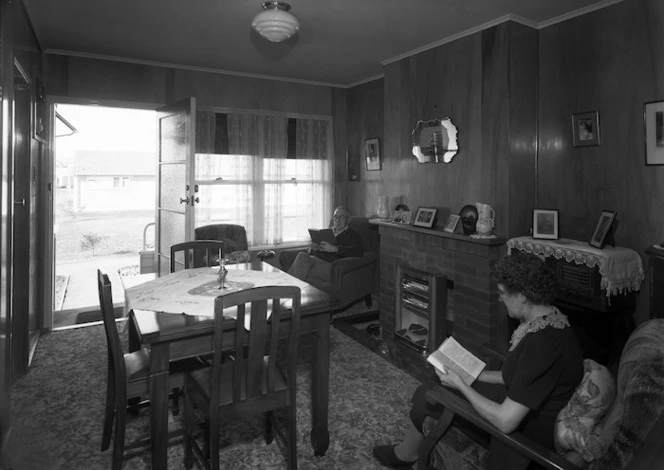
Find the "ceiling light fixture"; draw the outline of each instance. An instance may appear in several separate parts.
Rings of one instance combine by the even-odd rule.
[[[261,36],[273,42],[280,42],[290,38],[299,30],[299,22],[296,17],[289,13],[291,6],[287,3],[279,1],[267,1],[262,4],[263,10],[253,19],[252,26]]]

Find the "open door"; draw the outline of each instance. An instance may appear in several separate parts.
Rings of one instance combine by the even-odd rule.
[[[170,248],[173,244],[193,239],[194,229],[194,205],[197,201],[194,180],[195,130],[195,99],[194,97],[157,109],[158,131],[158,147],[156,205],[155,249],[157,277],[170,272]]]
[[[13,267],[12,288],[13,372],[14,378],[26,373],[39,336],[41,325],[37,309],[37,275],[38,271],[37,248],[35,241],[37,237],[36,228],[36,169],[33,152],[30,146],[40,146],[40,142],[32,138],[31,127],[31,89],[27,74],[15,58],[14,101],[13,210],[13,244],[12,263]]]

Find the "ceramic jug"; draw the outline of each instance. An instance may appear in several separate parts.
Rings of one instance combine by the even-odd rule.
[[[487,236],[491,234],[495,225],[495,212],[492,207],[486,204],[480,203],[475,204],[478,214],[478,219],[476,225],[476,232],[480,235]]]

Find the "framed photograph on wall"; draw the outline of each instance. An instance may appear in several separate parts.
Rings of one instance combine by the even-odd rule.
[[[460,220],[460,216],[455,214],[451,214],[448,218],[446,223],[443,229],[443,231],[450,233],[456,233],[458,229]]]
[[[574,147],[593,146],[600,145],[600,132],[599,115],[598,111],[588,111],[590,112],[577,113],[572,115],[572,123],[573,143]]]
[[[558,221],[558,210],[550,209],[533,209],[533,231],[532,235],[534,239],[552,239],[554,240],[559,238]]]
[[[664,164],[664,101],[650,102],[644,104],[644,120],[645,142],[645,147],[646,165],[660,165]]]
[[[430,228],[432,227],[434,223],[437,210],[436,208],[431,208],[421,207],[417,210],[413,224],[413,226],[417,226],[421,227]]]
[[[616,216],[616,212],[604,210],[601,213],[596,227],[589,243],[591,246],[602,249],[607,242],[613,244],[612,227]]]
[[[372,138],[365,141],[364,145],[366,164],[367,171],[374,171],[381,170],[381,162],[380,153],[379,138]]]

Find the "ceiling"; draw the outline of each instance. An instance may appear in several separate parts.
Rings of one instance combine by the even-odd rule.
[[[620,0],[290,0],[291,12],[300,20],[300,33],[283,43],[272,43],[260,37],[250,26],[254,16],[261,11],[261,0],[23,0],[43,52],[125,61],[315,83],[345,87],[373,79],[381,75],[384,64],[510,19],[532,27],[539,28],[616,3]]]

